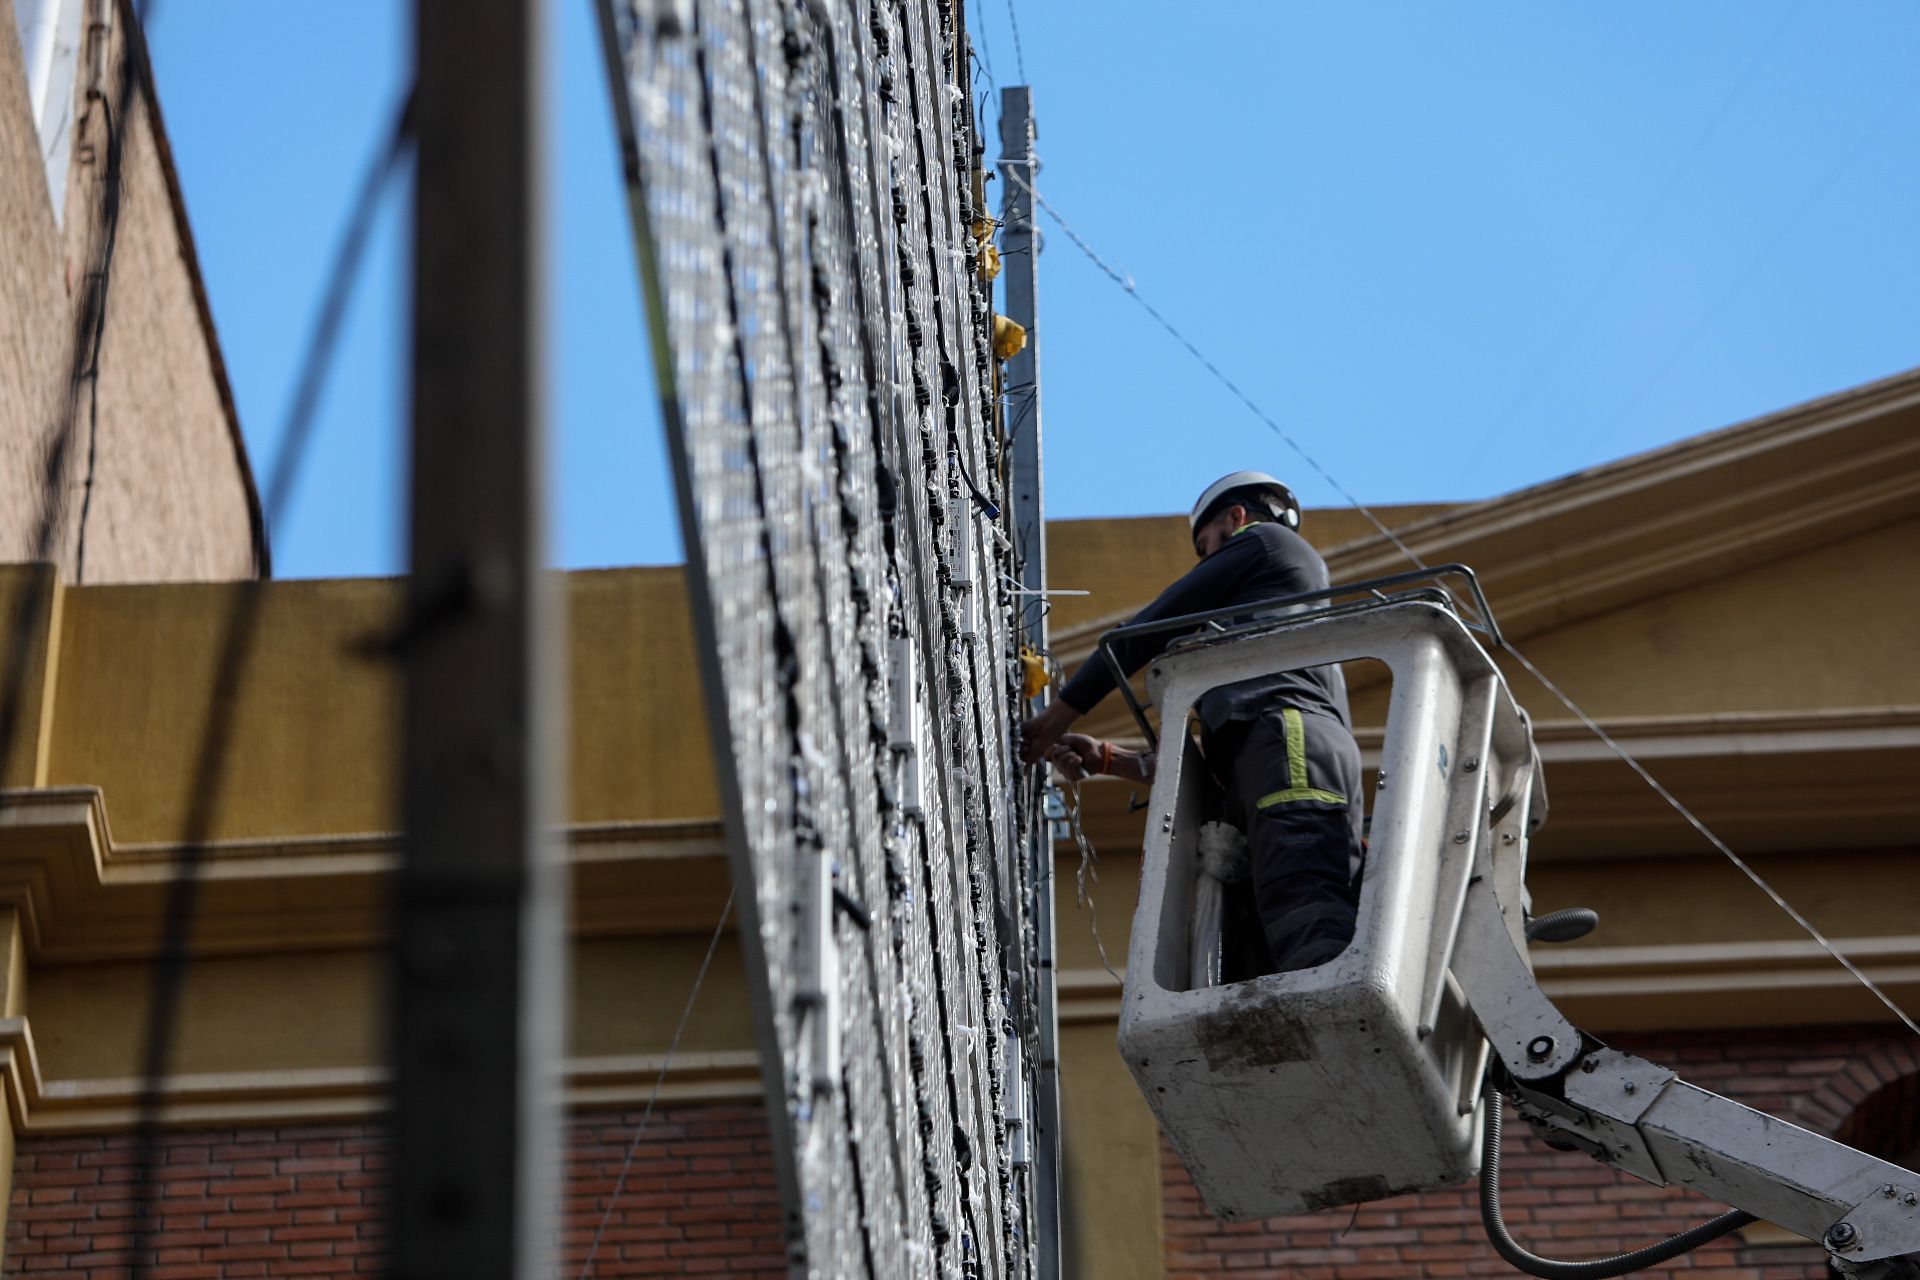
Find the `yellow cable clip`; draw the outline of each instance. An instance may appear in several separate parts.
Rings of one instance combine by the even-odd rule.
[[[993,347],[995,357],[1004,362],[1025,348],[1027,335],[1025,327],[1004,316],[996,314],[994,318]]]
[[[976,262],[978,272],[989,282],[996,279],[1001,270],[1001,260],[998,248],[992,241],[993,230],[1000,224],[990,216],[982,216],[972,224],[971,233],[978,246]]]
[[[1037,697],[1053,683],[1045,657],[1030,646],[1022,645],[1019,656],[1023,674],[1022,679],[1023,696],[1030,701]]]

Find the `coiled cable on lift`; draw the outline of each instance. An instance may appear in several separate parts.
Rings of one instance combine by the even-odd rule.
[[[1499,1175],[1500,1145],[1503,1126],[1503,1101],[1497,1089],[1486,1091],[1487,1109],[1483,1135],[1480,1192],[1481,1218],[1488,1237],[1496,1252],[1513,1267],[1544,1280],[1605,1280],[1668,1261],[1756,1221],[1755,1215],[1734,1209],[1666,1239],[1626,1253],[1583,1261],[1554,1260],[1534,1254],[1516,1241],[1507,1228],[1501,1213]],[[1527,922],[1528,940],[1565,940],[1586,933],[1597,923],[1597,915],[1585,909],[1577,908],[1552,913]]]

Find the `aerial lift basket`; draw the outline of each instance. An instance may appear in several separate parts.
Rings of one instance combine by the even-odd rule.
[[[1447,567],[1108,633],[1101,649],[1112,662],[1114,640],[1146,631],[1194,631],[1151,664],[1147,689],[1166,729],[1152,795],[1119,1031],[1121,1053],[1208,1206],[1224,1219],[1242,1220],[1375,1199],[1456,1183],[1476,1174],[1487,1042],[1449,968],[1475,863],[1490,871],[1504,921],[1524,956],[1524,868],[1528,833],[1545,817],[1545,791],[1527,723],[1499,671],[1444,591],[1431,587],[1384,594],[1419,579],[1458,574],[1479,608],[1474,627],[1499,640],[1471,571]],[[1191,960],[1207,765],[1182,726],[1208,689],[1263,674],[1359,658],[1378,659],[1391,673],[1392,687],[1353,942],[1339,957],[1312,969],[1208,987]],[[1150,738],[1153,732],[1123,680],[1122,687]]]

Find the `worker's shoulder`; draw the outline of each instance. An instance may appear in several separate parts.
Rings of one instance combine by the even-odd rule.
[[[1278,522],[1265,521],[1246,527],[1241,536],[1250,540],[1266,554],[1278,556],[1291,560],[1303,560],[1309,563],[1323,563],[1322,557],[1306,539],[1296,531]]]

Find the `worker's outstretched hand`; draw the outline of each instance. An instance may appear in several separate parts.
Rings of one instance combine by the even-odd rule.
[[[1069,732],[1063,735],[1049,750],[1047,758],[1068,782],[1079,782],[1097,771],[1094,765],[1101,755],[1101,742],[1090,735]]]
[[[1021,758],[1024,764],[1033,765],[1046,758],[1049,751],[1081,713],[1063,700],[1056,699],[1040,712],[1026,721],[1022,727]]]

